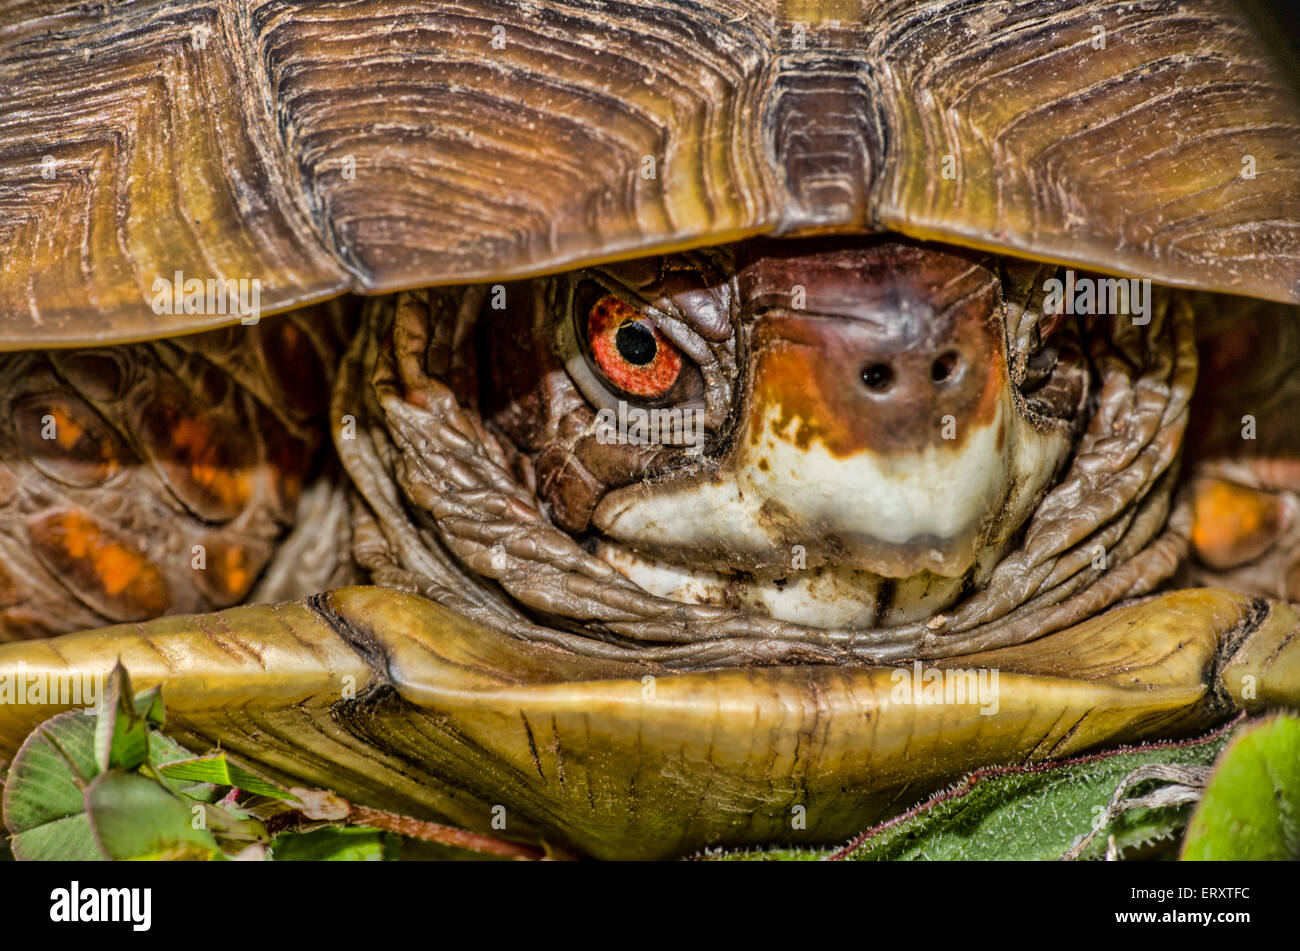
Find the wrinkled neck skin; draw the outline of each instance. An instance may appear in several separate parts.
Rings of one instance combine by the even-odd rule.
[[[333,416],[355,415],[363,440],[336,433],[336,447],[359,495],[353,554],[375,581],[420,592],[497,631],[593,656],[629,658],[685,669],[776,663],[879,663],[955,656],[1041,637],[1160,584],[1186,555],[1190,508],[1172,492],[1196,369],[1192,297],[1159,289],[1144,317],[1062,318],[1043,309],[1054,267],[888,237],[754,242],[614,264],[505,285],[426,289],[373,300],[339,378]]]
[[[630,443],[659,454],[657,470],[646,479],[617,466],[628,445],[599,445],[565,455],[565,466],[611,476],[594,499],[587,480],[551,479],[538,485],[553,511],[590,513],[566,527],[583,532],[591,550],[644,590],[667,600],[732,608],[817,627],[869,628],[928,618],[984,584],[1067,458],[1086,394],[1079,363],[1060,372],[1076,374],[1071,400],[1056,417],[1033,411],[1012,381],[1003,287],[996,260],[899,242],[768,242],[744,246],[732,260],[694,262],[688,255],[656,270],[643,261],[534,285],[533,329],[544,346],[553,341],[568,378],[583,383],[594,410],[616,423],[631,410],[675,405],[614,392],[604,373],[580,338],[596,282],[675,334],[681,353],[708,353],[699,406],[726,402],[711,414],[704,450],[693,454],[634,432]],[[508,409],[497,417],[513,432],[559,431],[552,400],[534,407],[525,425]],[[532,381],[538,389],[562,387],[554,368]],[[514,393],[526,388],[507,374],[498,379]],[[557,454],[551,441],[534,458]]]

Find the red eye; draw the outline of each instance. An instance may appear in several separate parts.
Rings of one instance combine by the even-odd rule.
[[[588,318],[588,338],[592,354],[598,368],[614,386],[631,395],[648,398],[662,397],[670,391],[680,375],[683,363],[682,356],[676,347],[661,334],[657,327],[626,302],[608,294],[593,305]]]

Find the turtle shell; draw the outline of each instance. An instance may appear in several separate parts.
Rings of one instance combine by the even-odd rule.
[[[575,2],[416,1],[344,4],[143,1],[129,4],[26,3],[6,11],[0,54],[0,348],[13,349],[123,342],[190,332],[235,322],[231,307],[165,306],[173,281],[256,281],[258,312],[271,313],[340,294],[512,278],[764,234],[893,231],[1194,288],[1300,303],[1300,107],[1291,71],[1247,12],[1212,0],[981,2],[629,2],[610,8]]]

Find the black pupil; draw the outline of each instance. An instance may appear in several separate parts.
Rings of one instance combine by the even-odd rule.
[[[628,363],[638,366],[649,364],[655,357],[657,346],[653,332],[642,324],[629,322],[620,326],[616,333],[615,341],[619,353]]]
[[[865,385],[872,390],[883,390],[889,387],[893,379],[893,371],[887,364],[872,364],[864,368],[861,372],[861,377]]]

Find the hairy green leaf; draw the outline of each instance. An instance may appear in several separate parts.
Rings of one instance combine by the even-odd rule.
[[[80,711],[67,711],[45,722],[29,736],[17,753],[10,767],[4,791],[3,809],[5,824],[12,836],[11,845],[15,858],[33,860],[63,859],[94,860],[103,858],[93,841],[84,808],[83,786],[99,772],[93,756],[95,717]]]
[[[1191,742],[1157,744],[1025,767],[981,770],[951,789],[937,795],[902,816],[867,831],[846,846],[838,849],[774,849],[703,856],[735,860],[812,860],[828,858],[862,860],[956,859],[971,860],[1058,860],[1102,820],[1116,792],[1135,771],[1157,764],[1207,767],[1226,743],[1229,730],[1225,728]],[[1111,837],[1118,856],[1173,844],[1190,816],[1190,805],[1132,808],[1111,819],[1081,855],[1092,859],[1104,855]],[[1138,795],[1160,784],[1158,780],[1143,780],[1130,787],[1126,795]]]

